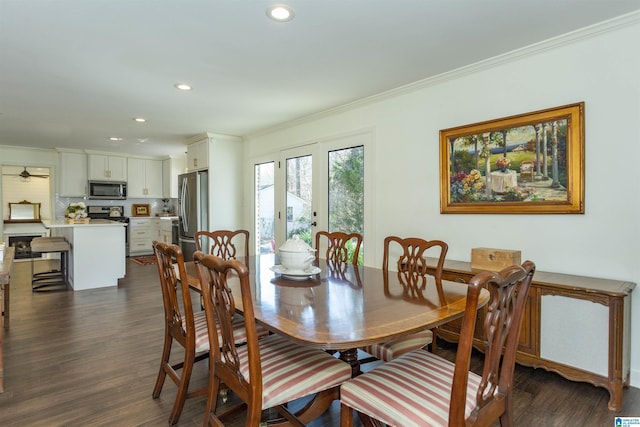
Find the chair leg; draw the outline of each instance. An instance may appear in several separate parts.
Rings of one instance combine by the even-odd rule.
[[[165,379],[167,374],[165,366],[169,365],[169,360],[172,346],[173,338],[169,334],[165,333],[165,337],[164,341],[162,354],[160,366],[157,379],[154,388],[152,396],[154,399],[159,397],[162,390]]]
[[[505,409],[503,414],[499,418],[501,427],[513,427],[514,425],[512,405],[512,399],[508,394],[505,398]]]
[[[179,419],[187,397],[190,379],[194,364],[195,358],[195,354],[189,351],[185,351],[185,358],[180,377],[180,380],[178,384],[178,389],[173,407],[169,419],[169,424],[173,425],[177,423]]]
[[[353,409],[347,405],[341,404],[340,417],[340,426],[343,427],[353,427]]]
[[[214,375],[214,371],[210,367],[209,374],[209,379],[207,399],[206,407],[205,412],[205,417],[203,426],[208,427],[212,425],[216,425],[217,423],[212,424],[212,419],[217,407],[217,400],[219,392],[220,386],[220,380]],[[214,365],[210,363],[210,366]]]
[[[260,402],[255,402],[251,405],[247,405],[246,425],[249,426],[259,426],[261,420],[262,414],[262,410]]]

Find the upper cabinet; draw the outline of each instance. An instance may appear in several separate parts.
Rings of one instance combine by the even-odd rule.
[[[89,180],[106,181],[127,181],[127,157],[96,154],[88,154],[88,176]]]
[[[178,157],[173,157],[163,160],[163,198],[178,198],[178,175],[179,175],[185,172],[185,156],[180,156]]]
[[[128,175],[128,197],[133,198],[159,198],[163,197],[163,162],[160,160],[133,158],[128,158],[127,177]]]
[[[87,155],[84,153],[68,152],[60,152],[58,156],[59,158],[59,169],[60,173],[59,186],[59,195],[66,197],[85,197],[87,194]]]
[[[194,142],[190,143],[187,147],[187,170],[192,171],[203,170],[209,168],[209,145],[210,139],[208,136],[204,136]]]

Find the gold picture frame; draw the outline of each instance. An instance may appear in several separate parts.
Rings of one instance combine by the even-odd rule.
[[[150,216],[150,205],[148,204],[132,204],[132,216],[137,217],[146,217]]]
[[[8,203],[9,209],[9,218],[6,222],[41,222],[40,211],[41,207],[41,203],[32,203],[24,199],[23,201],[15,203]]]
[[[441,214],[584,214],[584,102],[567,105],[448,129],[440,130],[440,172]]]

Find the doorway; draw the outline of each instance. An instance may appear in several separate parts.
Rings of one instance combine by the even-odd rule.
[[[373,222],[374,211],[372,207],[374,196],[371,190],[371,177],[366,171],[371,169],[373,160],[373,129],[329,138],[310,144],[280,151],[279,160],[263,159],[254,163],[254,230],[256,254],[272,253],[295,233],[313,247],[316,230],[355,232],[365,235]],[[375,255],[372,251],[365,252],[363,243],[363,264]]]
[[[8,203],[17,203],[26,200],[32,203],[40,203],[40,213],[42,219],[52,219],[51,194],[51,173],[49,167],[14,166],[2,165],[2,204],[3,220],[8,220]]]

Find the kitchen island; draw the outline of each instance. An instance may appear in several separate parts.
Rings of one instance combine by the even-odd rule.
[[[101,219],[93,219],[88,223],[67,223],[63,220],[52,221],[42,220],[43,225],[51,231],[51,236],[62,236],[69,242],[70,248],[68,262],[68,274],[69,284],[75,291],[89,289],[117,286],[119,278],[125,277],[126,269],[126,223]]]

